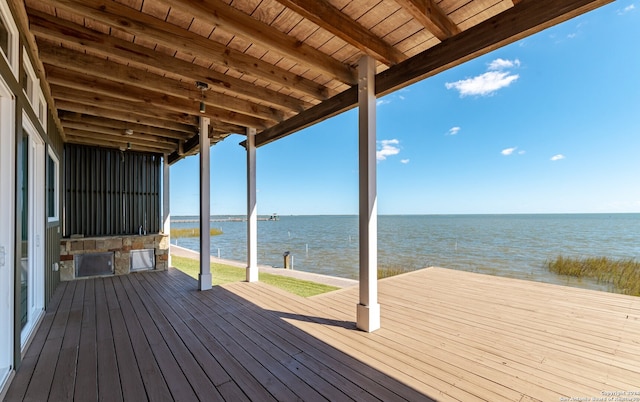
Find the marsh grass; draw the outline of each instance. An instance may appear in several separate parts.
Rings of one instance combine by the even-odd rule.
[[[401,268],[378,268],[377,275],[377,279],[381,279],[398,275],[407,272],[405,269]]]
[[[172,228],[170,231],[170,236],[173,238],[196,237],[200,236],[200,228]],[[222,234],[222,230],[215,228],[210,228],[210,236],[214,236]]]
[[[640,296],[640,263],[632,259],[623,259],[619,260],[603,257],[574,258],[559,256],[555,260],[547,261],[546,265],[550,271],[555,273],[577,277],[586,277],[594,279],[600,282],[609,283],[614,285],[617,292],[630,295]]]
[[[263,282],[300,296],[304,297],[308,297],[340,289],[336,287],[309,281],[283,276],[264,273],[259,273],[259,280]],[[211,262],[212,285],[215,286],[227,283],[243,281],[247,278],[245,269]],[[199,261],[193,259],[175,256],[172,256],[172,265],[192,277],[197,279],[199,272]]]

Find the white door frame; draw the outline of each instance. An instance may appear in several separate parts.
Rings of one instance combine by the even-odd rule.
[[[44,231],[45,213],[45,196],[44,192],[45,174],[45,149],[44,142],[40,136],[36,127],[23,110],[22,122],[24,131],[29,135],[29,154],[29,175],[28,179],[29,195],[28,206],[29,212],[28,263],[29,277],[27,301],[28,307],[28,320],[21,332],[21,347],[23,351],[28,344],[38,323],[44,314],[44,249],[45,235]]]
[[[0,76],[0,219],[3,223],[0,227],[0,395],[12,371],[14,360],[14,341],[15,325],[14,314],[15,310],[14,275],[15,264],[14,255],[14,223],[6,224],[8,222],[15,222],[15,167],[14,163],[15,153],[15,100],[9,88]]]

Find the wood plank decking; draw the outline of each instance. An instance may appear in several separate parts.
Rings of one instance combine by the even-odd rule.
[[[564,398],[596,398],[607,392],[622,392],[640,399],[640,298],[434,268],[382,280],[379,285],[383,329],[371,334],[356,331],[354,321],[357,288],[350,288],[305,300],[264,284],[235,283],[204,292],[195,291],[197,282],[176,270],[62,283],[9,390],[5,401],[226,400],[230,401],[353,400],[422,400],[557,401]]]

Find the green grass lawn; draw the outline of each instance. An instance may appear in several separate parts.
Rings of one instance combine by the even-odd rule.
[[[265,273],[259,273],[259,279],[260,281],[279,288],[294,294],[304,297],[308,297],[340,289],[336,287],[309,281],[283,276]],[[246,278],[246,269],[215,263],[211,263],[212,283],[214,286],[232,282],[244,281]],[[178,269],[192,277],[197,279],[199,272],[199,261],[193,259],[175,256],[172,256],[172,265]]]

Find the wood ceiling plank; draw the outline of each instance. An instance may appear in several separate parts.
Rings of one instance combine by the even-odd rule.
[[[185,124],[169,119],[159,119],[138,114],[130,110],[124,111],[108,109],[95,106],[68,101],[60,99],[56,101],[56,106],[62,116],[64,113],[73,112],[99,117],[146,125],[153,127],[163,128],[172,130],[181,131],[187,133],[196,133],[198,129],[196,124]],[[240,127],[238,132],[243,132]]]
[[[108,86],[112,81],[121,85],[112,84],[112,92],[120,92],[122,96],[137,97],[145,94],[140,91],[159,92],[164,94],[194,101],[204,100],[206,104],[273,122],[278,122],[284,120],[284,114],[280,111],[264,106],[222,94],[199,91],[193,82],[182,82],[167,78],[141,70],[84,54],[71,51],[62,48],[42,47],[40,51],[41,59],[46,63],[52,65],[47,70],[51,82],[57,78],[65,78],[67,82],[74,84],[73,70],[78,77],[74,85],[79,88],[83,85],[87,85],[91,88],[98,88],[98,80],[91,80],[88,76],[110,80],[102,86]],[[132,86],[137,88],[127,89]]]
[[[309,67],[320,71],[345,83],[356,84],[356,74],[352,67],[343,64],[323,53],[291,36],[276,29],[218,0],[210,0],[206,2],[190,0],[183,0],[179,2],[168,0],[156,0],[184,12],[228,32],[244,37],[252,43],[270,49]]]
[[[451,37],[459,33],[460,29],[442,10],[434,0],[395,0],[417,20],[421,23],[441,41]]]
[[[127,142],[137,141],[135,142],[151,145],[155,144],[156,146],[174,150],[177,149],[178,141],[155,136],[145,135],[143,136],[138,133],[128,135],[122,130],[101,126],[97,126],[89,124],[69,121],[63,121],[63,125],[69,134],[72,134],[71,129],[75,130],[73,133],[84,132],[88,133],[103,134],[103,139],[108,137],[112,140]]]
[[[496,1],[488,7],[483,9],[463,20],[459,23],[459,27],[463,30],[467,29],[485,20],[494,16],[507,9],[512,7],[512,3],[503,1]]]
[[[260,0],[255,3],[254,8],[252,12],[248,11],[245,6],[246,2],[235,2],[231,5],[233,6],[241,11],[251,15],[252,17],[269,25],[273,26],[274,21],[287,9],[284,6],[275,0]]]
[[[277,27],[281,31],[287,33],[287,34],[300,23],[304,18],[299,14],[290,9],[286,8],[273,22],[273,26]]]
[[[212,89],[219,91],[228,91],[244,98],[267,103],[282,110],[289,110],[298,112],[313,106],[295,98],[261,86],[256,86],[244,80],[228,76],[198,65],[170,56],[158,51],[92,31],[83,27],[57,19],[34,10],[30,10],[31,30],[37,37],[60,41],[67,44],[74,44],[105,57],[114,56],[124,59],[129,60],[130,64],[141,69],[154,68],[177,74],[187,80],[207,82]]]
[[[101,93],[109,91],[104,86],[94,87],[100,91],[90,91],[53,84],[54,98],[122,111],[133,110],[140,114],[152,117],[162,118],[174,114],[180,123],[188,123],[196,121],[197,117],[203,115],[213,120],[245,127],[253,127],[261,130],[270,126],[264,120],[214,107],[207,107],[205,113],[199,113],[199,101],[186,100],[165,94],[149,91],[137,91],[138,100],[134,101],[122,99],[119,95],[112,92],[108,95]],[[135,90],[129,89],[130,93]]]
[[[77,14],[95,19],[135,35],[146,36],[158,42],[182,51],[195,57],[205,57],[216,63],[224,65],[246,74],[262,78],[310,95],[317,99],[326,99],[328,95],[327,89],[318,84],[275,67],[269,64],[230,49],[221,44],[175,26],[114,2],[102,0],[41,0],[48,3]]]
[[[376,95],[384,95],[431,76],[530,35],[611,2],[613,0],[521,0],[517,5],[425,51],[377,75],[375,87]],[[257,135],[256,146],[262,146],[292,133],[354,107],[357,101],[357,88],[353,87],[348,90]]]
[[[196,125],[197,120],[196,116],[180,112],[175,112],[153,106],[140,102],[127,101],[117,98],[63,87],[56,85],[52,85],[52,89],[57,105],[61,101],[65,101],[83,105],[93,106],[102,109],[134,113],[137,115],[192,125]]]
[[[161,128],[140,124],[112,119],[93,116],[79,113],[62,111],[60,115],[61,122],[72,122],[81,123],[92,126],[107,127],[120,130],[122,132],[128,129],[132,130],[136,133],[147,134],[160,137],[168,138],[176,140],[185,140],[191,137],[196,132],[189,132],[189,133]]]
[[[388,65],[396,64],[406,59],[406,56],[398,51],[383,40],[369,31],[334,7],[329,1],[325,0],[308,1],[304,0],[277,0],[284,5],[293,10],[305,18],[313,22],[325,30],[339,37],[348,43],[384,63]]]
[[[161,147],[150,145],[143,145],[135,142],[131,143],[130,149],[128,147],[127,142],[123,142],[88,136],[81,132],[77,133],[75,132],[67,138],[69,139],[65,142],[69,143],[93,146],[96,146],[119,149],[125,151],[133,151],[157,153],[164,153],[168,154],[176,151],[175,148]]]

